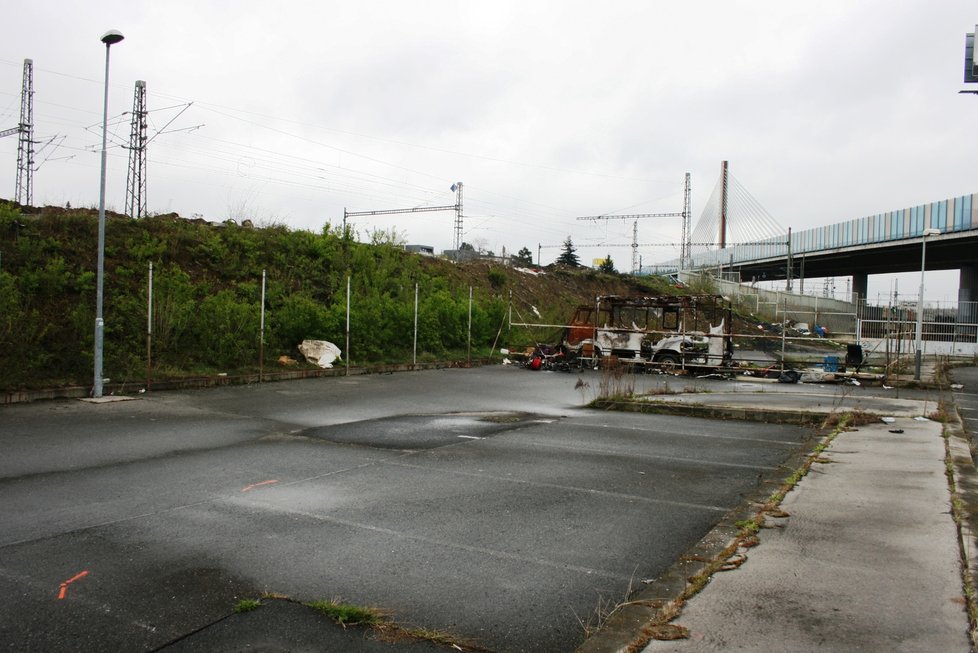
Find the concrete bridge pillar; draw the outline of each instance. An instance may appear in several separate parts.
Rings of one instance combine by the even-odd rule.
[[[959,336],[970,338],[975,336],[977,330],[972,326],[959,326],[963,325],[974,325],[978,320],[978,269],[974,266],[962,266],[959,273],[958,308],[957,320]]]
[[[852,275],[852,297],[849,299],[854,303],[860,303],[866,300],[868,289],[868,274],[864,272],[854,272]]]

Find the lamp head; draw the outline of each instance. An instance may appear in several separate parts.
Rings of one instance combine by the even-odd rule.
[[[121,42],[124,38],[123,34],[116,30],[109,30],[100,39],[106,46],[110,46],[117,43]]]
[[[939,235],[942,233],[939,229],[933,228],[927,228],[922,233],[923,236],[934,236]]]

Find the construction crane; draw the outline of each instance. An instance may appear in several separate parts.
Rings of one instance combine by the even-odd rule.
[[[577,220],[597,221],[602,220],[633,220],[632,255],[632,274],[638,274],[640,268],[638,250],[639,246],[638,239],[638,220],[646,218],[683,217],[683,241],[680,259],[683,263],[688,256],[688,246],[686,242],[689,237],[689,230],[688,225],[690,213],[690,174],[686,173],[684,185],[684,202],[683,211],[677,212],[630,214],[587,216],[578,217]]]
[[[462,224],[462,190],[464,184],[460,181],[452,184],[451,190],[456,193],[456,203],[451,205],[407,208],[351,212],[344,208],[343,223],[343,233],[345,238],[347,231],[347,218],[357,216],[372,216],[427,212],[444,211],[451,210],[455,212],[454,237],[454,249],[457,253],[461,248],[463,235]]]

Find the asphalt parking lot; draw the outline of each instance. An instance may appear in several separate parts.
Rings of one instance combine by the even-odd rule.
[[[952,369],[951,375],[956,384],[962,387],[952,389],[954,397],[963,425],[971,440],[974,448],[978,432],[978,367]]]
[[[301,601],[334,599],[383,608],[399,623],[449,633],[493,651],[570,651],[583,640],[585,624],[601,606],[623,600],[630,588],[660,573],[765,481],[788,474],[785,462],[810,448],[814,433],[806,428],[652,415],[610,413],[580,408],[599,383],[598,374],[535,373],[496,365],[492,367],[311,380],[189,392],[153,393],[132,401],[94,405],[76,401],[56,401],[0,408],[0,619],[0,642],[10,650],[154,650],[187,645],[225,622],[239,600],[271,593]]]

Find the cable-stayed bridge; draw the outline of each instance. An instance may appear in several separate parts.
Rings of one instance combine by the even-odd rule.
[[[978,193],[953,197],[804,230],[785,229],[728,173],[725,164],[717,188],[691,232],[692,245],[688,259],[670,262],[674,269],[711,269],[738,274],[743,281],[852,276],[853,299],[866,299],[868,275],[921,270],[923,244],[926,239],[926,270],[960,269],[958,303],[978,301]]]

